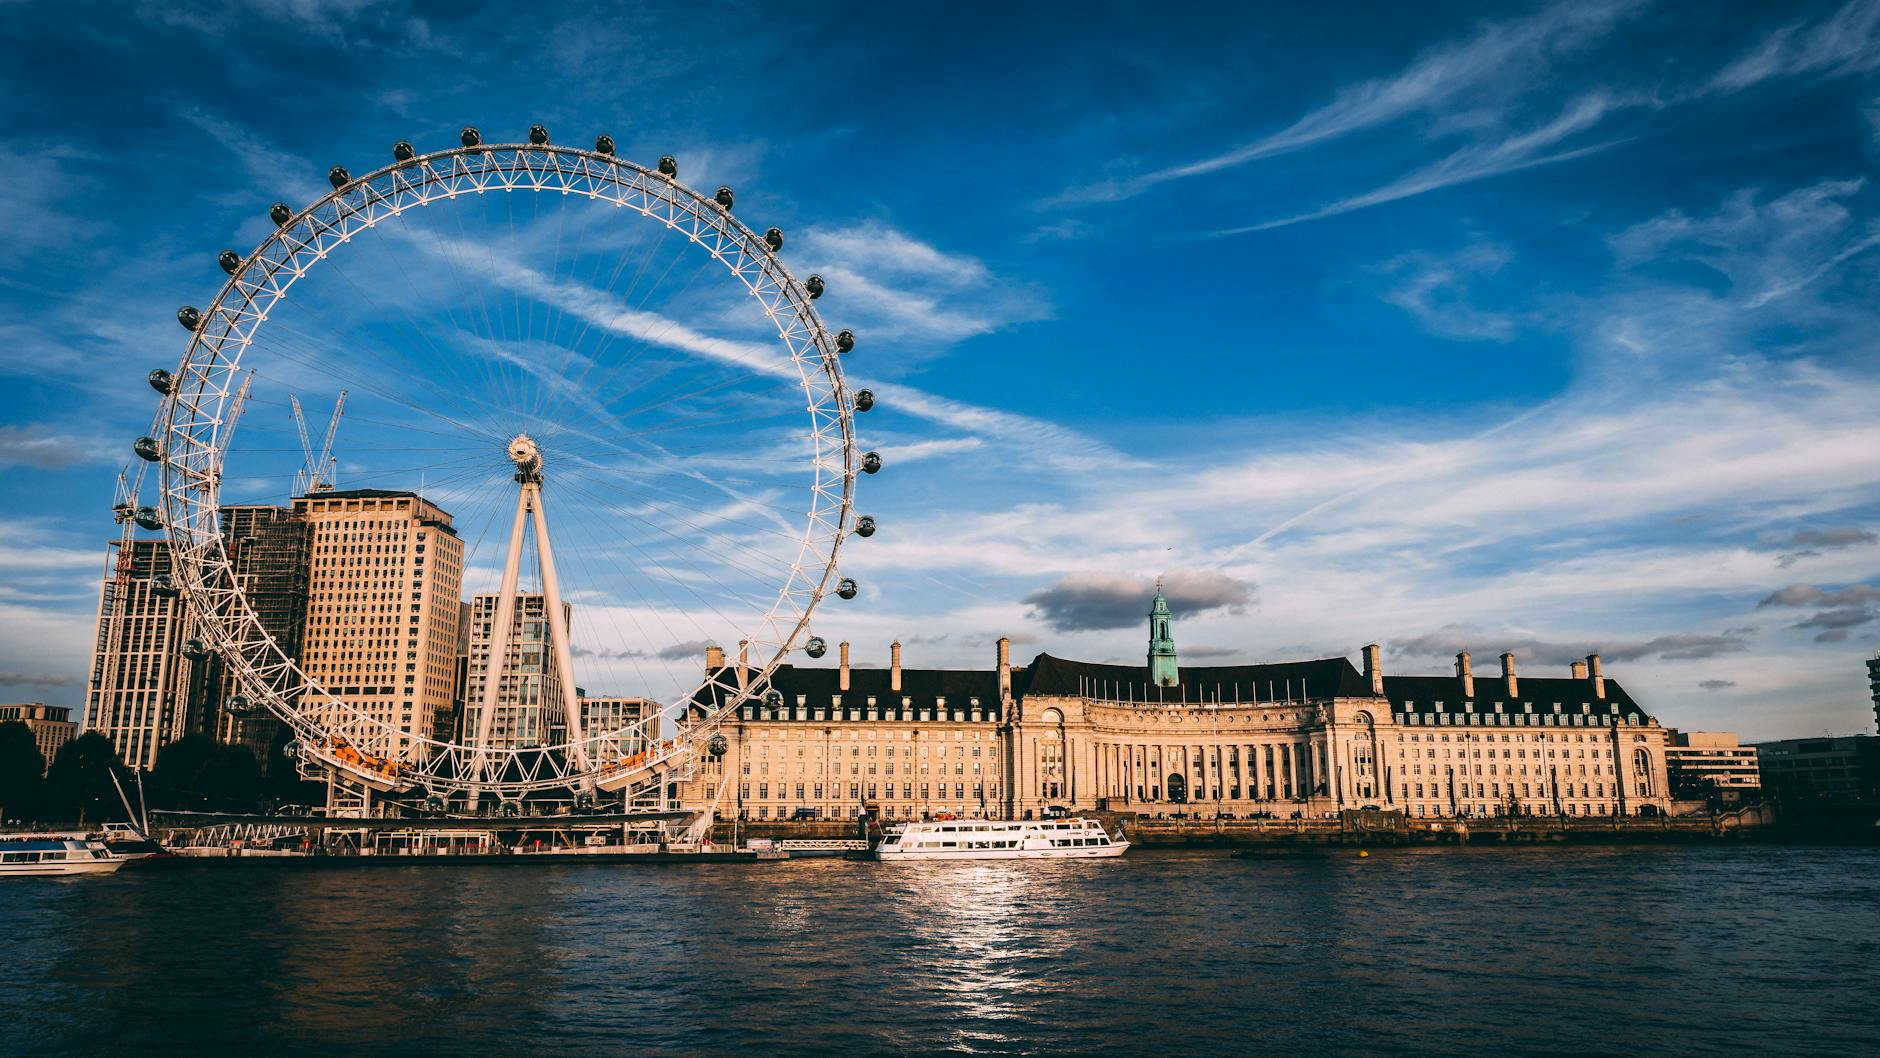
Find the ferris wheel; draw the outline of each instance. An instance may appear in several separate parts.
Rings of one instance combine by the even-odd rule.
[[[159,470],[161,506],[138,509],[136,522],[167,537],[177,590],[194,616],[197,652],[219,656],[239,691],[227,708],[279,719],[303,768],[366,790],[425,796],[434,804],[565,791],[580,799],[662,783],[724,747],[716,729],[799,650],[813,659],[826,651],[810,620],[827,595],[853,600],[862,589],[838,565],[844,542],[876,532],[853,504],[858,475],[878,472],[881,457],[857,446],[854,415],[874,406],[869,390],[851,391],[841,365],[856,335],[827,329],[815,308],[823,278],[797,279],[782,263],[783,231],[756,231],[734,217],[731,187],[706,196],[682,184],[670,155],[648,168],[618,157],[608,135],[586,150],[555,144],[539,124],[524,143],[490,144],[466,127],[459,147],[424,154],[400,140],[391,164],[360,177],[334,166],[329,191],[301,210],[277,203],[256,249],[218,255],[227,278],[207,308],[178,310],[189,343],[178,370],[150,373],[163,399],[152,432],[133,447]],[[234,534],[231,510],[274,502],[298,453],[282,409],[333,391],[346,403],[347,440],[294,509],[319,522],[302,541],[311,575],[304,621],[288,630],[268,609],[267,587],[244,556],[261,538]],[[438,643],[456,631],[455,713],[438,709]],[[397,497],[406,522],[347,513]],[[624,714],[590,710],[584,703],[610,694],[641,703]]]

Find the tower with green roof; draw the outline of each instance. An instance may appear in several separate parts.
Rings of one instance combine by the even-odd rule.
[[[1176,686],[1180,681],[1177,654],[1171,631],[1171,614],[1162,589],[1162,581],[1158,578],[1157,589],[1150,614],[1150,635],[1148,657],[1150,681],[1159,686]]]

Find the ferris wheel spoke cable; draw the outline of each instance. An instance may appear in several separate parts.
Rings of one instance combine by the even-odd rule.
[[[684,585],[697,601],[706,606],[717,618],[734,628],[738,625],[716,608],[710,599],[697,591],[691,578],[679,577],[663,562],[653,557],[640,547],[631,534],[625,534],[622,538],[632,549],[647,559],[652,567],[673,582]],[[684,568],[716,585],[737,601],[748,603],[761,602],[726,584],[708,569],[685,561]],[[676,543],[685,544],[684,540],[658,524],[628,512],[618,512],[651,529],[664,534]],[[605,503],[603,499],[577,486],[570,486],[593,501]],[[746,573],[751,572],[727,561],[725,564]]]

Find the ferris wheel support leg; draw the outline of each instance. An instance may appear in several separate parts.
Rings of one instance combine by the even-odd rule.
[[[510,626],[514,619],[522,544],[533,485],[525,484],[519,493],[494,617],[474,740],[473,774],[477,780],[487,780],[488,747],[507,654]],[[468,808],[474,812],[480,799],[479,793],[472,791],[468,798]]]
[[[569,623],[563,607],[539,484],[525,485],[525,492],[533,490],[533,523],[540,564],[546,614],[558,669],[562,703],[569,743],[578,771],[583,774],[582,788],[590,792],[594,789],[591,762],[585,741],[573,668]]]

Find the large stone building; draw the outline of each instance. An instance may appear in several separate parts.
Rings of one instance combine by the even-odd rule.
[[[451,739],[457,674],[463,547],[447,513],[412,492],[371,489],[325,491],[295,498],[292,511],[309,525],[310,568],[307,614],[300,661],[307,676],[387,726],[382,744],[358,747],[364,751],[394,758],[415,755],[415,738]]]
[[[1055,811],[1105,809],[1164,814],[1313,817],[1370,806],[1422,818],[1524,814],[1581,816],[1660,813],[1669,807],[1664,731],[1591,656],[1560,678],[1520,677],[1512,654],[1503,654],[1501,674],[1477,680],[1464,653],[1453,676],[1385,676],[1378,646],[1365,647],[1362,671],[1345,658],[1226,667],[1180,667],[1163,597],[1151,606],[1151,646],[1144,667],[1068,661],[1045,653],[1015,667],[1001,638],[990,670],[905,670],[896,644],[887,669],[850,668],[846,643],[837,669],[780,668],[726,726],[729,747],[722,763],[735,780],[723,807],[749,818],[848,817],[872,808],[888,818],[987,813],[1020,817]],[[724,774],[708,767],[706,786]],[[721,654],[707,662],[724,673]]]
[[[0,704],[0,722],[22,722],[33,735],[36,746],[44,759],[48,770],[59,748],[71,740],[76,732],[77,724],[70,719],[70,710],[65,707],[36,703]]]

